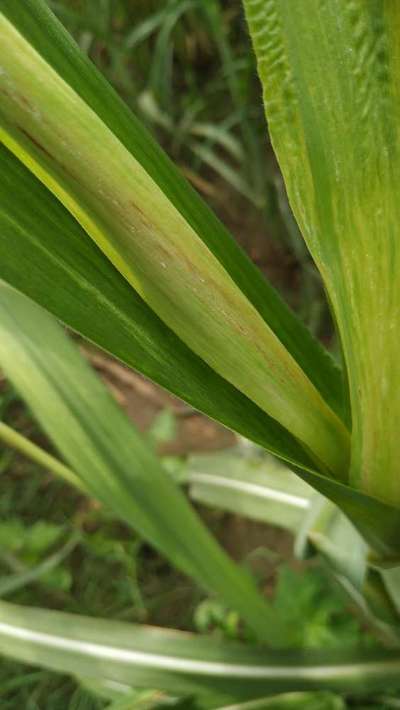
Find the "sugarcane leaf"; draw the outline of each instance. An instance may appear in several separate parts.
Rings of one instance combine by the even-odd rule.
[[[299,465],[312,466],[310,459],[292,435],[214,371],[188,348],[153,312],[86,235],[80,226],[58,201],[4,146],[0,146],[0,163],[2,167],[2,178],[0,182],[0,277],[44,307],[73,329],[203,412],[283,458]]]
[[[301,526],[315,496],[315,491],[287,468],[269,456],[261,456],[254,451],[246,453],[235,448],[228,451],[215,454],[190,455],[183,479],[184,483],[189,486],[189,494],[192,499],[206,505],[228,511],[266,523],[277,525],[296,533]]]
[[[73,214],[114,265],[146,302],[187,345],[213,368],[296,436],[310,452],[318,467],[343,480],[347,480],[349,438],[346,428],[275,334],[230,276],[217,258],[142,166],[107,126],[10,23],[3,14],[0,19],[2,35],[0,84],[2,93],[0,107],[2,141],[33,171]]]
[[[43,0],[27,0],[23,3],[16,3],[12,0],[1,0],[1,11],[29,41],[36,50],[79,95],[112,131],[157,184],[196,233],[206,244],[301,367],[334,411],[346,417],[342,377],[332,359],[284,303],[277,293],[245,255],[213,213],[185,180],[179,171],[94,66],[78,48],[70,36],[52,14]]]
[[[258,62],[271,138],[281,166],[293,211],[324,281],[340,334],[349,381],[353,425],[350,482],[366,492],[392,504],[400,503],[399,450],[398,424],[400,409],[398,337],[400,305],[400,256],[398,232],[400,220],[398,189],[400,174],[400,112],[398,31],[400,26],[400,4],[395,2],[355,0],[351,2],[314,0],[305,3],[288,0],[244,0]]]
[[[275,620],[271,608],[258,592],[252,579],[231,561],[210,534],[170,477],[164,471],[148,446],[143,441],[74,345],[51,316],[27,298],[6,284],[0,281],[0,366],[13,383],[61,454],[82,481],[88,491],[130,525],[181,569],[195,579],[200,585],[213,590],[223,597],[228,605],[238,610],[257,636],[283,643],[284,631]]]
[[[226,701],[258,697],[275,692],[306,690],[330,690],[365,693],[398,688],[400,681],[400,655],[398,651],[364,651],[358,650],[279,652],[173,631],[26,607],[0,602],[0,652],[27,663],[42,665],[50,669],[112,681],[136,687],[155,688],[183,695],[192,694],[219,693]]]

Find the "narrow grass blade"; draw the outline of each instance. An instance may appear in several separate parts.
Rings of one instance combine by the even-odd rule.
[[[0,277],[47,309],[70,327],[186,401],[195,408],[255,441],[277,455],[297,465],[312,466],[312,462],[293,436],[197,357],[152,311],[86,235],[80,226],[58,201],[5,147],[0,145],[0,163],[2,167],[2,178],[0,182]]]
[[[299,439],[320,467],[344,481],[347,477],[349,439],[345,427],[257,311],[234,282],[215,256],[136,159],[80,97],[42,58],[4,16],[0,16],[3,40],[0,53],[2,98],[0,104],[3,142],[49,187],[73,214],[120,272],[164,322],[199,356]]]
[[[399,362],[400,264],[399,234],[400,212],[398,189],[400,174],[400,93],[399,89],[400,63],[398,40],[400,25],[400,3],[355,0],[351,2],[314,0],[305,3],[288,0],[244,0],[258,61],[271,137],[282,169],[292,208],[324,281],[340,334],[349,378],[353,427],[350,481],[355,486],[376,497],[394,504],[400,504],[399,449],[398,423],[400,416]]]
[[[180,694],[218,692],[233,700],[259,697],[274,692],[305,690],[332,690],[363,693],[400,687],[400,655],[398,651],[388,652],[381,650],[369,651],[309,652],[269,652],[259,648],[240,645],[188,634],[159,629],[24,607],[0,602],[0,651],[23,662],[41,665],[55,670],[118,682],[136,687],[156,688]]]
[[[0,597],[3,598],[8,595],[13,593],[17,590],[30,584],[40,581],[40,578],[55,568],[69,555],[79,542],[80,538],[79,533],[75,532],[70,537],[64,545],[58,550],[50,555],[36,566],[0,579]]]
[[[44,450],[10,427],[3,422],[0,422],[0,441],[28,458],[38,464],[43,468],[50,471],[57,476],[59,476],[72,485],[82,490],[85,490],[82,481],[66,466]]]
[[[209,533],[177,487],[160,466],[158,461],[142,440],[73,344],[54,320],[27,298],[5,284],[0,283],[0,364],[73,471],[81,478],[88,491],[138,531],[146,539],[201,585],[219,594],[227,604],[238,610],[257,636],[282,644],[284,631],[277,625],[269,606],[258,593],[252,580],[230,560]]]
[[[69,35],[55,18],[43,0],[27,0],[23,3],[17,3],[12,0],[2,0],[1,10],[41,55],[95,112],[152,178],[196,233],[201,238],[295,359],[334,411],[345,417],[341,375],[332,360],[283,302],[278,295],[240,249],[223,226],[196,193],[184,179],[179,171],[86,57],[80,51]]]

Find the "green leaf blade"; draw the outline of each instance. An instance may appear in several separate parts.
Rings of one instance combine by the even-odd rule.
[[[138,531],[181,569],[194,578],[200,585],[216,591],[228,600],[228,604],[240,611],[255,633],[263,638],[283,637],[284,631],[278,628],[271,609],[258,592],[252,579],[232,562],[214,540],[174,483],[163,470],[157,460],[74,346],[53,319],[34,303],[0,281],[0,361],[2,369],[11,380],[71,468],[82,480],[87,490]]]
[[[3,0],[1,10],[44,58],[96,113],[153,179],[192,228],[198,234],[291,354],[334,411],[346,419],[347,415],[343,392],[344,385],[340,371],[328,354],[294,315],[258,270],[243,253],[224,227],[188,183],[170,160],[91,63],[79,50],[69,35],[51,13],[43,0],[27,0],[22,5],[11,0]]]
[[[400,98],[398,89],[399,63],[397,36],[400,20],[399,4],[388,2],[325,2],[313,0],[305,5],[284,0],[244,0],[258,61],[271,135],[284,176],[292,208],[315,261],[323,277],[341,338],[350,386],[353,428],[350,482],[367,493],[395,505],[400,503],[399,455],[397,425],[400,413],[398,339],[400,292],[397,274],[400,267],[400,253],[398,247],[399,204],[397,195],[400,172],[399,135]]]
[[[52,69],[4,17],[0,18],[3,36],[0,83],[2,87],[1,113],[2,139],[68,208],[119,271],[157,314],[194,352],[300,440],[319,465],[337,477],[347,480],[348,435],[344,426],[278,339],[203,242],[137,161],[80,98]],[[31,72],[27,81],[27,65]]]
[[[47,309],[68,326],[203,412],[290,462],[312,468],[312,462],[293,436],[197,357],[151,310],[86,235],[76,221],[38,180],[4,147],[0,145],[0,160],[4,170],[0,184],[0,277]]]
[[[260,648],[213,640],[205,637],[142,626],[18,606],[0,602],[0,648],[3,652],[23,661],[94,678],[106,679],[138,687],[157,688],[181,694],[218,692],[230,699],[256,698],[268,693],[295,690],[325,689],[363,693],[399,687],[399,651],[361,651],[339,652],[273,652]]]

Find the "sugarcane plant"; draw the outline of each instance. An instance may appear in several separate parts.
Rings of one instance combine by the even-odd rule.
[[[13,657],[126,687],[159,688],[178,696],[197,693],[200,707],[216,707],[285,690],[380,688],[400,684],[400,655],[396,648],[366,656],[284,655],[286,630],[247,573],[233,563],[213,539],[178,486],[165,472],[86,363],[57,320],[190,404],[280,459],[307,487],[306,521],[296,516],[300,547],[316,550],[328,561],[337,577],[392,646],[399,646],[400,568],[400,453],[397,429],[400,412],[398,332],[400,300],[397,185],[399,181],[400,55],[397,41],[400,7],[392,1],[243,0],[258,65],[270,135],[284,178],[291,208],[322,277],[342,351],[340,366],[305,328],[87,58],[41,0],[0,0],[0,364],[56,447],[64,462],[56,461],[1,423],[0,439],[46,465],[106,505],[181,569],[237,611],[254,639],[271,648],[233,644],[11,605],[0,604],[0,649]],[[257,505],[268,520],[268,495],[263,491]],[[273,490],[289,483],[278,467]],[[285,506],[297,498],[288,491],[280,499]]]

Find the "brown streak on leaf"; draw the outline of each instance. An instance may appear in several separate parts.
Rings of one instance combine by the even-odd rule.
[[[20,126],[18,126],[20,132],[24,134],[27,139],[36,147],[46,154],[50,159],[54,160],[53,156],[48,152],[46,148],[39,143],[32,135],[23,128]]]
[[[142,210],[135,202],[131,201],[127,204],[129,204],[129,206],[134,208],[135,212],[137,212],[140,216],[142,220],[145,225],[150,226],[150,223],[146,215]]]
[[[28,109],[32,109],[32,105],[29,101],[24,95],[20,94],[19,93],[18,97],[21,103],[25,105]]]

